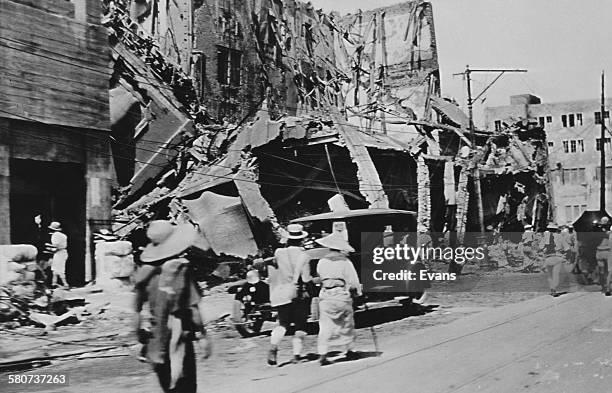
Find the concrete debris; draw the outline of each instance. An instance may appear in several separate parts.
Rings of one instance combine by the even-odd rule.
[[[366,147],[357,140],[359,139],[353,138],[353,133],[342,125],[338,125],[338,130],[343,141],[346,146],[353,161],[357,167],[357,177],[359,180],[359,190],[371,207],[376,208],[389,208],[389,203],[388,199],[383,189],[383,186],[376,168],[372,160]]]
[[[432,108],[439,114],[451,125],[459,128],[464,131],[469,129],[469,120],[465,113],[459,108],[457,104],[446,100],[439,97],[431,97]]]
[[[129,278],[135,269],[135,265],[132,253],[132,243],[128,241],[118,241],[110,242],[102,241],[95,244],[96,278],[96,285],[100,287],[106,287],[113,284],[111,281],[115,279],[125,279]]]
[[[61,324],[70,323],[78,323],[86,314],[97,313],[102,309],[86,309],[84,297],[59,289],[52,290],[46,286],[46,274],[37,261],[37,248],[31,245],[0,245],[0,322],[4,327],[11,328],[24,325],[36,325],[44,327],[49,330]],[[115,249],[117,253],[131,254],[131,245],[128,241]]]
[[[241,200],[246,211],[252,219],[259,221],[259,223],[269,227],[279,240],[278,230],[280,226],[274,212],[266,200],[261,193],[261,186],[257,184],[258,176],[256,169],[253,167],[244,167],[234,177],[234,183],[240,196]],[[257,229],[265,229],[261,227]]]
[[[242,258],[256,255],[258,249],[240,198],[225,196],[206,191],[198,199],[191,201],[186,200],[182,202],[188,209],[184,212],[192,221],[197,223],[212,250],[218,255],[227,255]]]
[[[544,131],[517,124],[495,132],[474,130],[474,142],[466,137],[469,120],[453,101],[441,98],[435,33],[430,2],[414,1],[347,16],[328,15],[298,1],[242,2],[224,13],[205,2],[195,7],[189,2],[175,2],[173,10],[150,10],[152,14],[140,19],[120,2],[106,8],[105,25],[109,30],[114,56],[113,115],[117,136],[126,137],[121,142],[134,145],[136,165],[124,168],[115,206],[115,217],[125,223],[120,234],[126,239],[160,214],[176,221],[192,220],[201,226],[205,245],[213,254],[244,258],[259,253],[279,240],[279,226],[296,217],[326,211],[325,201],[339,193],[351,208],[384,207],[418,211],[418,222],[428,231],[453,232],[458,242],[469,241],[463,234],[478,231],[474,207],[475,190],[468,185],[476,168],[480,173],[487,209],[483,214],[486,224],[508,232],[534,219],[534,205],[539,206],[538,216],[550,218],[551,212],[543,213],[544,202],[532,202],[535,194],[550,197]],[[192,13],[199,22],[190,31],[181,24],[171,32],[182,38],[178,47],[171,49],[151,23],[155,20],[176,21],[180,11]],[[191,38],[207,36],[207,46]],[[130,120],[131,107],[139,114]],[[496,210],[500,200],[506,201],[501,210]],[[242,241],[230,241],[233,235]]]

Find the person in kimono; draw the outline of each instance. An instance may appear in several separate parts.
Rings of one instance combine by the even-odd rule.
[[[328,357],[329,346],[340,346],[345,349],[347,360],[353,360],[359,357],[353,350],[355,338],[355,327],[353,305],[353,299],[362,295],[362,290],[356,270],[349,258],[347,257],[348,253],[355,251],[340,233],[333,233],[316,241],[319,245],[329,248],[330,252],[318,261],[317,271],[321,284],[321,290],[319,296],[319,319],[318,352],[320,356],[320,364],[323,366],[331,363]]]

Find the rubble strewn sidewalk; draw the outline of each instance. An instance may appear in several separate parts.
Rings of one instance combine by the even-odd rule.
[[[48,303],[37,299],[27,299],[8,296],[0,298],[0,302],[20,302],[22,309],[20,319],[0,322],[0,371],[21,370],[48,365],[51,360],[86,354],[110,351],[120,348],[126,350],[135,343],[131,330],[133,293],[124,291],[102,292],[90,286],[69,291],[57,289],[50,292]],[[5,293],[10,293],[6,288],[0,288]]]

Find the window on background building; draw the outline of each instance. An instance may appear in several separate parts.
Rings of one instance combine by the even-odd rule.
[[[548,147],[550,148],[554,147],[554,142],[550,141],[546,142],[548,143]]]
[[[217,80],[221,89],[221,96],[218,113],[219,118],[227,117],[232,120],[239,113],[240,109],[238,102],[238,98],[241,82],[241,66],[242,52],[221,46],[217,46]]]
[[[576,218],[580,216],[580,205],[574,205],[573,208],[573,215],[572,219]]]
[[[595,112],[594,113],[595,124],[601,124],[601,112],[599,111]],[[604,111],[604,117],[605,119],[609,119],[609,111]]]
[[[584,141],[583,139],[579,139],[578,141],[577,139],[578,147],[578,151],[580,152],[584,152]]]
[[[571,140],[570,143],[570,152],[572,153],[576,153],[577,149],[577,144],[576,140]]]
[[[566,219],[569,220],[573,220],[574,217],[573,216],[572,206],[570,205],[566,205],[565,207],[565,211]]]
[[[612,182],[612,166],[607,166],[606,169],[606,182]],[[595,177],[598,182],[600,178],[600,167],[599,165],[596,169]]]
[[[565,129],[567,126],[567,115],[562,115],[561,117],[562,123],[562,125]]]
[[[547,116],[546,118],[546,122],[548,123],[552,123],[552,116]]]
[[[586,183],[586,168],[568,168],[561,170],[561,180],[562,184],[580,185]]]
[[[501,120],[495,120],[494,123],[495,131],[501,131],[502,127],[501,122]]]
[[[601,149],[601,138],[596,138],[596,151],[600,151]],[[605,138],[605,146],[606,150],[609,150],[611,145],[611,141],[610,138]]]
[[[569,123],[569,127],[574,127],[575,125],[575,118],[574,114],[569,114],[568,117]]]
[[[579,114],[576,114],[576,121],[581,127],[583,124],[583,118],[581,113],[577,113]]]
[[[539,117],[539,125],[542,127],[544,127],[545,123],[545,118],[543,117]]]
[[[563,148],[565,153],[569,153],[569,142],[566,140],[564,140],[563,143]]]
[[[232,86],[239,86],[241,77],[241,52],[239,51],[223,47],[218,47],[217,52],[217,77],[218,81],[221,85]]]

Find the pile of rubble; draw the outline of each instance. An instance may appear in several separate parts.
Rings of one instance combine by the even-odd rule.
[[[15,328],[21,326],[35,326],[51,330],[63,324],[77,323],[85,319],[89,316],[101,312],[100,308],[87,307],[82,296],[72,294],[68,291],[60,289],[52,289],[46,286],[45,274],[37,261],[37,252],[36,247],[29,245],[0,245],[0,328]]]
[[[243,260],[261,253],[275,244],[280,225],[300,216],[323,212],[331,195],[341,194],[352,208],[389,208],[418,211],[418,222],[432,232],[453,232],[461,243],[466,232],[475,232],[475,214],[467,214],[475,192],[468,187],[477,168],[480,172],[487,225],[501,226],[501,230],[518,232],[533,210],[538,222],[546,222],[550,201],[545,136],[543,130],[517,124],[498,132],[474,131],[474,145],[466,136],[470,121],[455,103],[440,97],[438,65],[430,3],[417,1],[340,18],[313,9],[311,5],[294,2],[259,2],[257,6],[247,3],[215,18],[211,32],[225,37],[226,26],[250,26],[240,31],[256,44],[253,49],[245,49],[243,60],[250,56],[259,59],[250,76],[260,86],[249,93],[259,103],[254,109],[251,101],[235,113],[232,120],[215,118],[202,103],[218,99],[202,93],[202,75],[191,77],[187,71],[191,67],[178,57],[165,54],[162,42],[151,36],[139,17],[126,1],[106,1],[104,24],[109,30],[114,62],[113,86],[122,89],[128,103],[140,101],[142,116],[135,127],[121,130],[126,139],[120,143],[133,149],[138,159],[114,206],[114,233],[140,247],[134,236],[150,219],[161,218],[199,224],[211,251],[206,257],[217,262]],[[117,271],[126,271],[114,254],[97,255],[97,259],[110,258]],[[404,33],[385,31],[385,27],[401,21]],[[153,151],[145,138],[156,138],[161,145]],[[156,122],[174,127],[154,130]],[[172,122],[160,119],[172,112]],[[219,10],[211,6],[211,16]]]

